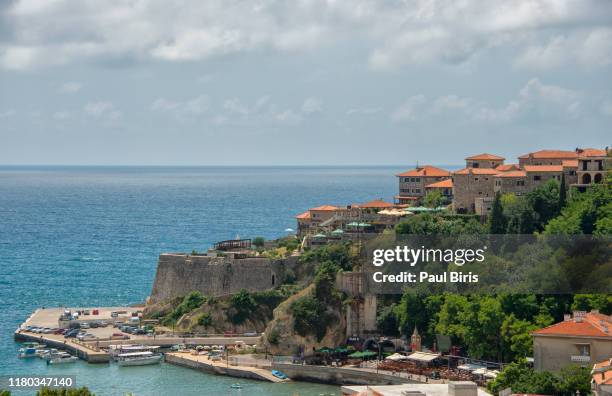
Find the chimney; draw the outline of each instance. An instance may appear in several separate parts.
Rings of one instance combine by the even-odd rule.
[[[571,315],[569,314],[564,314],[564,321],[571,321]]]
[[[477,391],[477,387],[476,383],[469,381],[450,381],[448,385],[448,392],[449,396],[477,396],[478,392]]]

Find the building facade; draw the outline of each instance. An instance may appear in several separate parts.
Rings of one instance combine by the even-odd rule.
[[[566,315],[564,321],[533,332],[534,368],[539,371],[557,371],[570,364],[578,364],[590,368],[594,363],[608,359],[612,356],[612,317],[601,314],[597,311],[585,312],[577,311],[570,315]]]
[[[426,195],[426,187],[440,181],[441,181],[451,178],[451,173],[444,169],[426,165],[395,175],[398,177],[399,187],[399,193],[395,198],[396,202],[400,204],[412,204],[421,199]]]

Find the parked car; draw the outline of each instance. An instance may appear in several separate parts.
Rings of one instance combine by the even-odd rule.
[[[64,338],[72,338],[76,337],[80,330],[78,329],[71,329],[64,333]]]
[[[112,313],[111,311],[111,316],[112,318],[116,318],[118,317],[118,313],[114,311]]]
[[[113,333],[112,336],[112,338],[117,339],[123,339],[125,340],[130,339],[130,336],[126,334],[120,333]]]
[[[224,331],[224,337],[232,337],[236,335],[236,334],[230,331],[226,331],[225,333]]]
[[[250,332],[247,332],[243,334],[244,336],[251,337],[258,336],[258,333],[254,332],[254,331]]]
[[[57,329],[52,333],[55,334],[60,335],[66,333],[66,329]]]
[[[86,322],[82,322],[84,323],[81,323],[80,327],[83,329],[88,329],[90,328],[90,324]]]

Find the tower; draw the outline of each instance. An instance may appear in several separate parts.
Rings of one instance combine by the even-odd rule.
[[[411,347],[412,351],[421,351],[421,337],[418,332],[416,325],[413,332],[413,333],[411,337]]]

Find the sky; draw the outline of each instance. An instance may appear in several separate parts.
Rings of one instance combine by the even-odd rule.
[[[572,0],[473,1],[469,0],[392,1],[160,0],[4,0],[0,2],[0,164],[103,165],[314,165],[461,164],[466,156],[486,152],[502,155],[510,162],[519,155],[544,148],[606,147],[612,143],[612,1]]]

